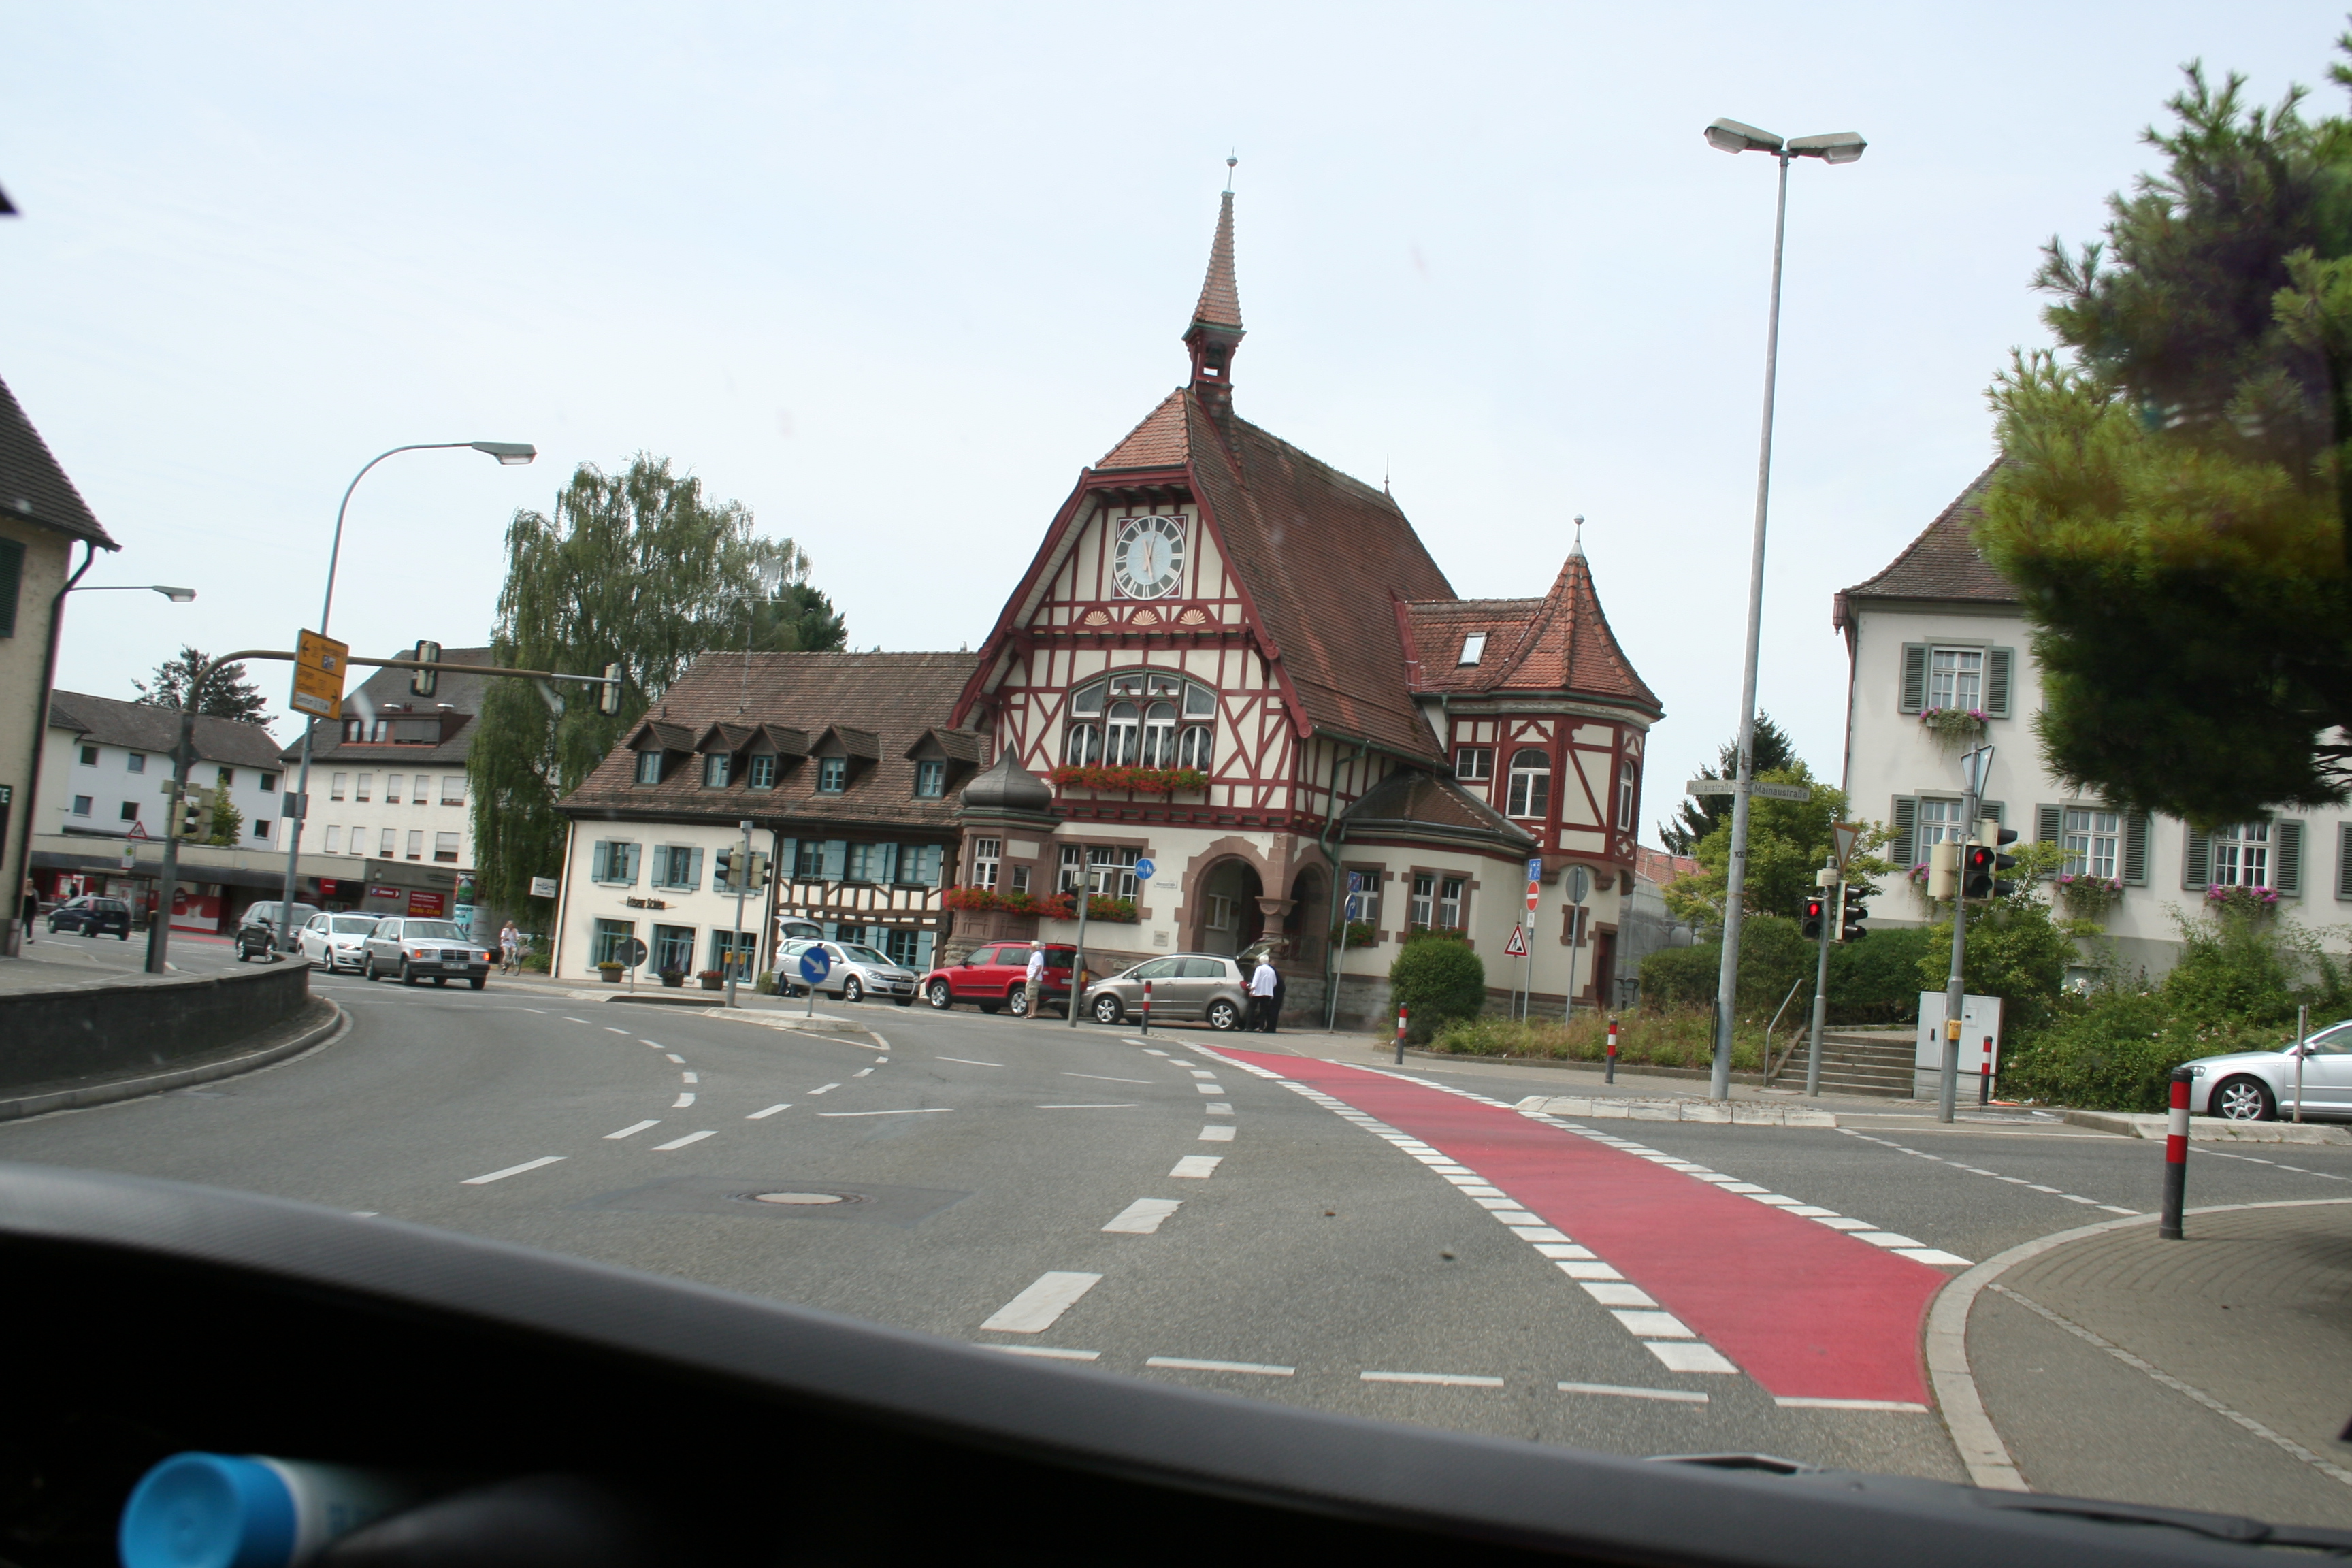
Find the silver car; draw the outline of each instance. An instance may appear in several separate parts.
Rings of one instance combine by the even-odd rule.
[[[918,975],[914,970],[896,963],[876,949],[861,944],[804,940],[787,942],[779,952],[776,970],[781,980],[788,984],[787,994],[806,994],[810,987],[800,977],[800,957],[811,948],[824,950],[830,964],[825,977],[816,987],[818,993],[853,1004],[868,995],[883,997],[906,1006],[914,999]]]
[[[1223,955],[1185,953],[1153,958],[1087,987],[1083,1004],[1098,1024],[1116,1025],[1142,1012],[1145,982],[1151,984],[1151,1018],[1176,1021],[1204,1020],[1215,1030],[1229,1031],[1240,1028],[1250,1015],[1246,978],[1235,958]]]
[[[381,916],[346,913],[332,914],[314,914],[297,934],[301,954],[314,967],[322,967],[332,973],[344,969],[359,972],[365,963],[365,942],[380,922]]]
[[[2243,1052],[2197,1059],[2187,1064],[2191,1073],[2189,1110],[2231,1120],[2273,1120],[2283,1114],[2293,1116],[2295,1108],[2297,1050],[2291,1045],[2273,1051]],[[2302,1059],[2301,1104],[2305,1116],[2352,1116],[2352,1021],[2343,1021],[2309,1036]]]
[[[379,917],[364,942],[362,973],[372,983],[382,975],[395,976],[405,986],[428,979],[443,986],[452,978],[466,979],[474,990],[484,989],[494,954],[473,942],[456,922],[438,919]]]

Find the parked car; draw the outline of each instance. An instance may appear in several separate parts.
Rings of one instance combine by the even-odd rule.
[[[1098,1024],[1114,1025],[1141,1011],[1144,983],[1152,984],[1151,1013],[1154,1020],[1205,1020],[1214,1030],[1230,1031],[1241,1027],[1249,1016],[1247,975],[1234,958],[1223,955],[1187,953],[1153,958],[1092,984],[1086,991],[1083,1004]]]
[[[319,911],[318,907],[297,901],[293,905],[288,939],[281,948],[277,940],[279,911],[282,906],[279,900],[267,900],[249,905],[241,916],[233,939],[239,963],[255,956],[272,957],[280,951],[290,953],[300,952],[299,932]]]
[[[322,967],[332,973],[345,968],[357,972],[363,967],[365,942],[383,917],[372,915],[346,913],[313,915],[298,934],[298,943],[304,957],[313,967]]]
[[[960,1002],[974,1004],[986,1014],[1008,1007],[1015,1016],[1026,1016],[1025,980],[1030,950],[1028,942],[983,944],[960,963],[937,967],[923,977],[920,993],[934,1009],[946,1010]],[[1045,948],[1046,963],[1041,991],[1041,1002],[1058,1005],[1066,1015],[1075,948],[1050,944]]]
[[[2273,1051],[2240,1052],[2190,1061],[2189,1110],[2231,1120],[2272,1120],[2294,1113],[2297,1049],[2291,1045]],[[2352,1021],[2344,1021],[2311,1034],[2306,1042],[2303,1060],[2301,1100],[2305,1116],[2352,1116]]]
[[[825,951],[830,966],[826,976],[816,988],[820,994],[855,1004],[867,995],[885,996],[903,1005],[912,1003],[916,990],[916,973],[872,948],[861,944],[803,940],[787,942],[778,951],[777,973],[788,994],[807,994],[810,986],[799,978],[800,956],[813,947]]]
[[[426,978],[442,986],[451,978],[464,978],[478,991],[485,986],[495,954],[471,941],[456,922],[437,919],[380,917],[363,942],[362,973],[371,982],[390,974],[410,986]]]
[[[127,940],[131,921],[131,907],[126,900],[103,896],[85,895],[75,898],[49,910],[47,929],[53,934],[62,931],[76,931],[91,939],[110,931],[121,940]]]
[[[797,941],[822,941],[825,938],[822,927],[814,922],[799,918],[780,918],[778,924],[779,942],[788,942]]]

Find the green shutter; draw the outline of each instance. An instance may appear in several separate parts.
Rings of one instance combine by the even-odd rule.
[[[2338,858],[2336,896],[2339,900],[2352,900],[2352,821],[2338,821]]]
[[[11,637],[15,635],[26,548],[22,542],[0,538],[0,637]]]
[[[1916,713],[1924,709],[1929,648],[1923,644],[1906,644],[1902,650],[1902,668],[1899,712]]]
[[[1984,708],[1990,719],[2005,719],[2010,717],[2014,651],[2005,647],[1993,647],[1987,650]]]
[[[2305,823],[2298,819],[2276,820],[2273,826],[2273,847],[2272,887],[2284,896],[2300,896],[2302,889],[2302,871]]]
[[[788,883],[795,879],[797,873],[798,839],[794,838],[782,838],[778,841],[775,855],[777,878],[780,882]]]
[[[2210,883],[2210,850],[2209,836],[2191,827],[2186,830],[2182,889],[2192,891],[2203,891]]]
[[[887,842],[876,845],[877,874],[875,880],[886,884],[895,883],[898,879],[899,845]]]
[[[1906,872],[1917,863],[1916,846],[1916,801],[1915,797],[1896,797],[1892,801],[1891,822],[1894,833],[1885,851],[1898,869]]]
[[[689,850],[688,870],[682,883],[683,888],[687,890],[698,890],[701,883],[704,852],[699,847]]]
[[[2056,805],[2044,805],[2036,806],[2036,842],[2055,843],[2063,842],[2063,808]]]
[[[846,840],[832,839],[824,841],[823,867],[823,879],[831,882],[839,882],[845,879],[847,851],[848,846]]]
[[[593,842],[592,849],[592,880],[601,881],[608,879],[611,845],[605,841]]]
[[[2147,886],[2148,882],[2149,819],[2145,813],[2126,813],[2124,821],[2124,840],[2122,850],[2121,879],[2128,886]]]

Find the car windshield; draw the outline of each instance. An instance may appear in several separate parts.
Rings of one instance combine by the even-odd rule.
[[[1068,1387],[1360,1421],[1358,1459],[1234,1447],[1263,1476],[1339,1475],[1403,1536],[1419,1519],[1378,1457],[1396,1424],[1477,1436],[1495,1488],[1558,1455],[1774,1457],[2041,1500],[2080,1496],[2352,1529],[2352,4],[1880,5],[1827,14],[1479,0],[1465,5],[433,6],[265,4],[10,6],[0,154],[0,1259],[26,1171],[197,1183],[315,1208],[316,1255],[355,1258],[418,1226],[954,1342],[992,1410],[1028,1416]],[[122,1290],[123,1373],[184,1394],[184,1421],[16,1420],[135,1469],[147,1444],[428,1470],[367,1334],[283,1334],[281,1369],[216,1352],[173,1290]],[[1119,1541],[1041,1494],[1023,1549],[1086,1536],[1104,1556],[1249,1550],[1234,1524]],[[787,1415],[724,1451],[841,1528]],[[236,1401],[289,1382],[341,1407],[337,1451],[299,1450]],[[532,1403],[508,1426],[468,1421],[452,1474],[528,1427],[595,1439],[605,1391]],[[899,1507],[964,1522],[926,1449],[849,1446]],[[1640,1533],[1651,1467],[1548,1500]],[[1748,1476],[1735,1491],[1860,1496],[1840,1481]],[[68,1317],[17,1268],[0,1298]],[[1706,1560],[1630,1538],[1622,1561]]]

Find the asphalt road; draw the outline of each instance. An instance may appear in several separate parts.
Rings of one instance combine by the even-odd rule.
[[[1281,1053],[1300,1038],[1103,1028],[880,1005],[830,1009],[872,1032],[822,1037],[498,983],[482,993],[319,978],[354,1021],[341,1040],[278,1068],[158,1098],[0,1126],[0,1158],[102,1168],[246,1189],[512,1241],[1006,1349],[1325,1409],[1632,1454],[1760,1451],[1824,1465],[1965,1479],[1955,1448],[1918,1388],[1917,1339],[1928,1300],[1961,1268],[2028,1239],[2154,1206],[2161,1145],[2062,1128],[1875,1116],[1833,1131],[1645,1122],[1542,1123],[1507,1110],[1523,1093],[1558,1091],[1558,1076],[1479,1067],[1387,1074]],[[2195,1158],[2193,1203],[2352,1196],[2352,1149],[2295,1148]],[[2282,1493],[2224,1469],[2195,1507]],[[2030,1387],[2000,1416],[2033,1422]],[[2232,1463],[2294,1464],[2265,1452]]]

